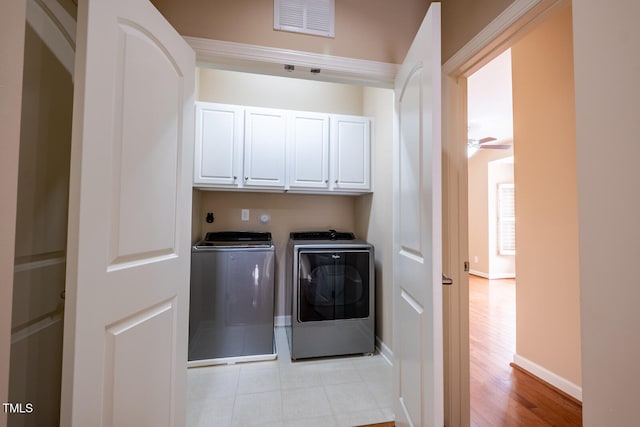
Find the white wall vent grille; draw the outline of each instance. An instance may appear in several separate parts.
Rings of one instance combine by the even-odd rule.
[[[274,0],[274,29],[278,30],[295,32],[328,37],[334,37],[334,28],[335,6],[334,0]]]

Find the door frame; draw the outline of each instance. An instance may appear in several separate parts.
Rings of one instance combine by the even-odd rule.
[[[470,426],[469,305],[469,280],[463,264],[468,261],[468,169],[466,152],[467,132],[467,78],[509,47],[548,14],[553,8],[572,0],[516,0],[448,60],[442,65],[442,124],[443,212],[443,272],[453,280],[454,286],[446,287],[443,294],[444,362],[445,396],[445,426]]]
[[[0,235],[4,237],[0,250],[0,401],[8,403],[9,365],[11,342],[11,324],[16,216],[19,146],[20,142],[20,125],[22,102],[22,85],[25,29],[26,21],[26,0],[12,1],[4,9],[0,19],[0,49],[3,65],[0,69],[0,85],[2,96],[0,96],[0,129],[3,129],[3,141],[0,151],[0,196],[4,202],[0,208]],[[6,426],[7,416],[3,412],[0,416],[0,427]]]

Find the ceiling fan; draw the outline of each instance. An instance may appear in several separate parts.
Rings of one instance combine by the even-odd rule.
[[[480,139],[468,139],[468,148],[473,149],[508,149],[512,147],[511,145],[507,144],[489,144],[490,142],[498,140],[493,137],[487,137]]]

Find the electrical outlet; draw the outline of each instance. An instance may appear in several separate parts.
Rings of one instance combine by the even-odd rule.
[[[250,210],[248,209],[242,209],[241,212],[241,221],[249,221],[250,215]]]

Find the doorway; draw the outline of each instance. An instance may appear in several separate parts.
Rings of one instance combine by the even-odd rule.
[[[59,423],[66,254],[66,244],[73,95],[72,67],[74,55],[69,25],[74,19],[67,10],[75,10],[70,1],[67,9],[56,2],[50,10],[35,1],[29,5],[24,34],[24,57],[15,239],[15,247],[8,402],[22,404],[17,412],[9,410],[7,420],[9,426],[55,425]]]
[[[515,256],[515,198],[513,150],[513,112],[511,64],[511,51],[508,49],[467,78],[468,153],[468,175],[469,260],[470,264],[469,289],[470,400],[472,425],[490,424],[495,410],[488,410],[504,401],[504,390],[490,384],[509,384],[510,365],[515,352],[516,334],[515,311],[516,307]]]
[[[544,7],[543,11],[522,9],[512,17],[502,16],[478,34],[474,44],[465,47],[443,66],[445,78],[444,115],[445,153],[452,153],[456,160],[447,161],[450,168],[447,178],[453,183],[455,170],[464,176],[465,187],[456,189],[449,184],[446,190],[449,211],[467,204],[467,163],[462,148],[467,137],[466,91],[469,77],[506,48],[511,47],[513,63],[529,64],[521,69],[517,80],[514,66],[513,99],[526,114],[514,115],[516,150],[516,209],[520,218],[518,224],[518,292],[516,298],[518,314],[517,330],[518,342],[514,356],[514,363],[579,400],[581,395],[580,383],[579,314],[579,287],[577,257],[577,230],[566,219],[577,222],[577,205],[572,202],[577,193],[574,177],[561,175],[561,171],[575,166],[575,137],[570,128],[575,128],[574,109],[570,2],[559,1]],[[456,369],[463,370],[464,346],[468,344],[469,331],[463,328],[468,320],[462,312],[468,306],[469,286],[466,276],[462,275],[460,293],[451,295],[460,303],[461,312],[458,318],[465,323],[451,333],[454,342],[460,343],[462,358]],[[452,261],[462,265],[468,255],[468,222],[466,217],[459,223],[448,226],[449,237],[463,248],[457,255],[452,250]],[[547,241],[548,250],[536,242],[553,230],[568,233],[561,242],[570,242],[570,249],[563,256],[553,255],[558,248],[553,243],[559,236]],[[565,195],[557,206],[550,202],[560,186]],[[555,26],[556,32],[549,40],[542,30]],[[461,379],[459,391],[469,386]],[[558,215],[557,208],[561,204],[564,214]],[[515,45],[520,48],[519,53],[514,52]],[[557,267],[562,273],[554,275]],[[547,288],[552,282],[554,291]],[[548,83],[540,84],[543,77]],[[554,211],[556,216],[546,216]],[[538,43],[537,49],[529,49]],[[450,367],[446,374],[452,375]]]

